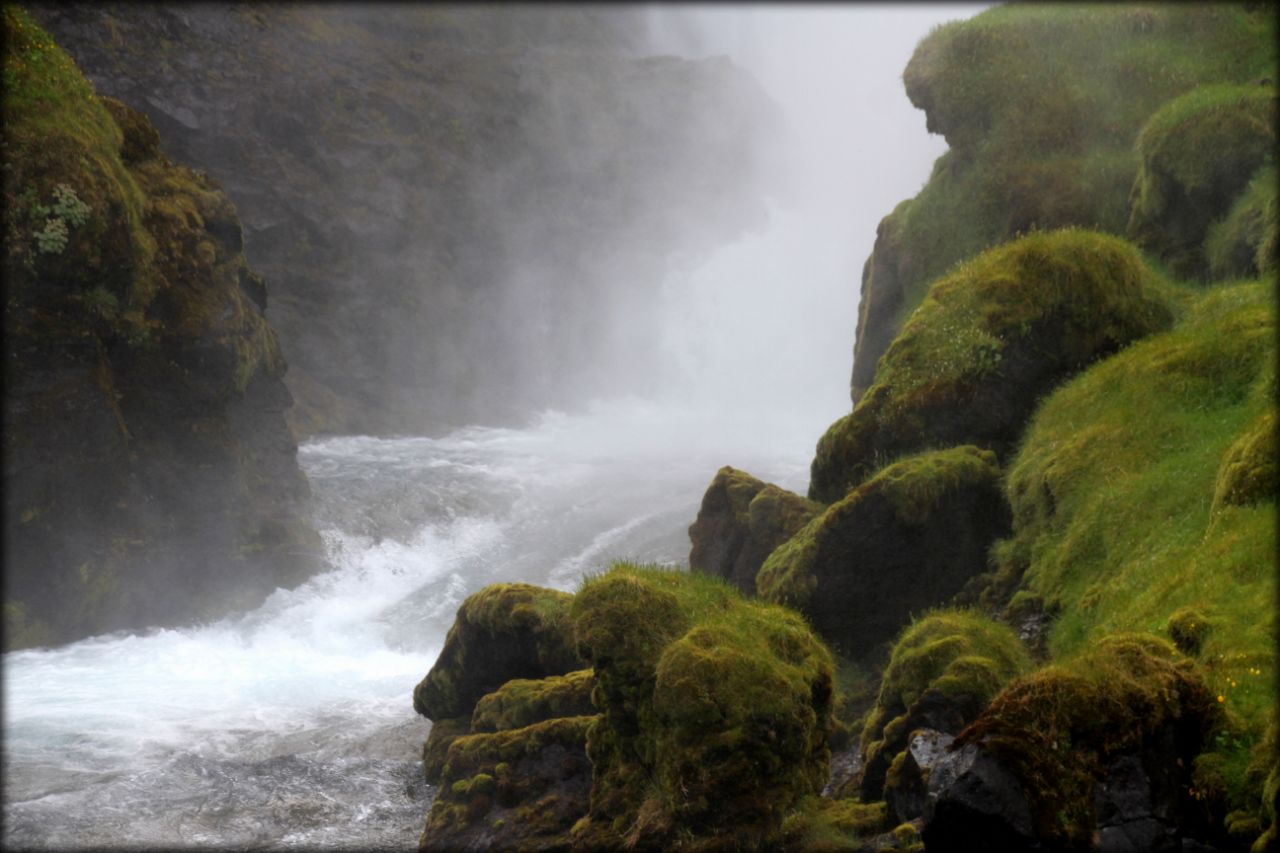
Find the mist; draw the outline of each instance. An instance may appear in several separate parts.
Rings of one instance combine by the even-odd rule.
[[[934,24],[973,14],[981,7],[697,7],[267,6],[45,7],[39,15],[99,91],[145,113],[173,161],[208,171],[226,191],[242,224],[244,261],[265,279],[264,309],[289,369],[253,392],[225,428],[167,418],[143,376],[120,403],[121,418],[155,411],[155,427],[120,454],[138,496],[73,468],[60,482],[97,480],[125,522],[147,498],[170,518],[197,504],[167,540],[141,522],[126,541],[112,515],[41,512],[40,529],[14,521],[5,530],[30,537],[9,555],[41,554],[83,520],[82,552],[105,552],[103,593],[76,610],[63,596],[100,567],[77,555],[38,577],[67,576],[40,604],[65,617],[53,642],[41,636],[5,657],[6,844],[51,848],[153,845],[405,847],[417,837],[434,790],[417,782],[427,723],[412,712],[411,689],[435,661],[460,604],[487,583],[518,581],[569,591],[617,559],[686,567],[690,524],[717,468],[732,464],[802,494],[817,436],[847,409],[859,280],[879,219],[919,189],[944,146],[905,99],[899,75],[916,43]],[[248,555],[254,568],[299,552],[319,555],[310,576],[255,576],[268,590],[251,602],[224,563]],[[182,464],[196,454],[218,481],[187,502]],[[163,456],[144,438],[224,436]],[[149,547],[169,580],[130,587]],[[241,510],[225,530],[210,531],[206,504]],[[154,608],[125,625],[117,590]],[[196,596],[187,585],[197,543],[209,553]],[[110,412],[96,420],[95,453],[115,440]],[[161,44],[168,64],[118,46]],[[307,488],[261,503],[288,482],[284,468]],[[307,538],[271,536],[289,523]],[[153,480],[173,489],[156,502]]]

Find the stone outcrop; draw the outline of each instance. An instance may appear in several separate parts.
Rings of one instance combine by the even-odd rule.
[[[762,564],[772,551],[801,529],[820,509],[819,505],[774,485],[759,480],[746,473],[726,466],[718,472],[704,495],[697,518],[689,530],[692,547],[689,559],[690,569],[726,579],[745,595],[752,596],[756,591],[756,576]]]
[[[1100,849],[1122,851],[1180,849],[1182,839],[1198,837],[1200,811],[1190,794],[1192,762],[1220,713],[1197,665],[1179,654],[1170,644],[1149,635],[1112,635],[1075,661],[1047,668],[1011,683],[953,743],[954,756],[931,774],[923,837],[930,850],[972,849],[964,839],[1006,839],[1026,848],[1034,841],[1048,849],[1073,849],[1093,843]]]
[[[997,451],[1002,457],[1012,450],[1040,399],[1072,374],[1137,339],[1172,326],[1173,311],[1157,277],[1133,247],[1121,239],[1087,231],[1067,230],[1027,236],[981,254],[936,282],[882,358],[873,385],[852,412],[832,425],[820,440],[811,468],[810,499],[836,502],[891,458],[928,448],[970,443]]]
[[[475,690],[441,689],[446,684],[499,685],[477,700],[467,732],[450,722],[448,739],[427,746],[441,788],[422,837],[422,849],[493,846],[529,849],[734,849],[781,841],[783,817],[819,792],[828,775],[833,689],[831,656],[799,617],[774,606],[744,600],[723,581],[693,574],[619,564],[606,574],[586,581],[567,607],[576,649],[591,663],[591,670],[538,678],[509,679],[515,668],[500,654],[459,653],[463,635],[474,636],[478,600],[511,601],[511,587],[486,588],[465,603],[445,651],[414,697],[418,710],[457,715]],[[525,623],[516,646],[547,648],[548,625],[562,625],[559,614],[546,621]],[[527,587],[531,610],[563,612],[567,595]],[[590,687],[591,708],[583,708],[584,691]],[[523,607],[496,608],[506,614]]]
[[[173,163],[159,150],[160,137],[145,116],[116,101],[98,97],[74,64],[24,12],[5,8],[4,186],[6,243],[4,339],[5,638],[10,646],[63,642],[100,632],[213,618],[255,605],[276,587],[296,585],[322,564],[322,545],[304,514],[309,491],[285,417],[292,400],[283,382],[286,366],[275,332],[263,316],[267,287],[246,263],[236,209],[214,180]]]
[[[912,456],[887,468],[831,506],[770,555],[756,577],[760,597],[801,610],[818,632],[840,653],[854,659],[871,660],[910,620],[912,615],[945,603],[972,577],[984,570],[989,545],[1008,531],[1009,516],[1000,485],[1001,473],[993,453],[970,446]]]

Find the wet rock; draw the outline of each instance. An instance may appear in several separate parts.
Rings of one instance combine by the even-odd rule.
[[[1176,827],[1157,816],[1157,812],[1169,813],[1170,809],[1157,807],[1153,802],[1152,787],[1139,756],[1129,754],[1112,762],[1105,777],[1095,788],[1095,807],[1097,826],[1097,849],[1102,853],[1138,853],[1179,850],[1180,846]]]

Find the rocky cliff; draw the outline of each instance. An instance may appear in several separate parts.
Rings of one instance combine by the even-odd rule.
[[[68,56],[23,12],[9,5],[4,12],[4,117],[5,285],[4,342],[5,642],[10,647],[65,641],[104,631],[209,618],[256,603],[276,587],[297,584],[320,564],[321,543],[304,516],[308,489],[285,416],[291,401],[277,335],[263,317],[267,286],[245,261],[237,211],[213,179],[171,162],[160,150],[160,137],[146,116],[95,92]]]
[[[242,214],[248,259],[273,283],[269,316],[293,368],[286,379],[299,404],[292,419],[301,432],[417,432],[453,424],[510,419],[535,407],[562,406],[636,382],[657,364],[656,307],[666,273],[753,224],[763,211],[756,190],[758,142],[767,136],[773,108],[753,81],[726,61],[639,56],[644,17],[635,10],[414,5],[380,7],[207,4],[161,7],[61,4],[33,5],[33,13],[77,60],[98,89],[140,110],[162,131],[164,151],[219,178]],[[652,244],[671,247],[666,258],[645,249]]]

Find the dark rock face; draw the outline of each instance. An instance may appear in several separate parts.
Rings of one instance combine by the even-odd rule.
[[[62,642],[105,631],[212,618],[254,605],[278,586],[294,586],[321,565],[321,542],[304,517],[309,488],[296,462],[296,443],[284,419],[292,399],[282,380],[287,366],[254,294],[265,287],[244,261],[236,210],[213,180],[172,164],[157,148],[158,136],[146,117],[117,102],[97,99],[74,65],[20,13],[5,10],[6,43],[29,60],[5,97],[6,260],[4,449],[6,642],[12,646]],[[55,218],[61,223],[63,239],[49,239]]]
[[[986,566],[986,552],[991,543],[1010,529],[1009,513],[999,484],[1000,472],[992,453],[971,446],[923,454],[895,464],[833,505],[770,555],[759,572],[757,585],[761,597],[801,609],[819,633],[841,653],[860,659],[872,656],[910,620],[911,615],[946,602]]]
[[[1012,773],[975,746],[971,745],[942,756],[932,767],[924,810],[925,822],[922,835],[927,848],[932,851],[1002,851],[1039,849],[1032,827],[1031,817],[1022,785]]]
[[[719,471],[705,494],[696,520],[689,530],[692,547],[689,559],[691,569],[724,578],[748,596],[756,594],[756,574],[769,554],[806,524],[818,512],[818,505],[772,484],[765,483],[744,472],[726,466]]]
[[[269,314],[293,367],[287,382],[299,403],[291,419],[300,432],[401,432],[520,417],[532,406],[564,405],[619,387],[619,378],[655,354],[656,307],[668,260],[641,246],[665,245],[674,257],[691,260],[760,219],[764,200],[754,195],[755,145],[771,122],[774,108],[755,83],[723,59],[639,58],[633,49],[645,27],[641,15],[627,10],[400,6],[372,10],[340,5],[241,7],[217,4],[108,7],[38,3],[32,9],[102,90],[145,112],[162,132],[168,154],[219,177],[243,214],[247,255],[272,284]]]
[[[1197,666],[1164,641],[1148,635],[1111,635],[1070,665],[1052,666],[1010,684],[954,742],[950,755],[932,768],[923,834],[930,849],[963,849],[952,845],[960,838],[1004,839],[1027,850],[1037,843],[1047,849],[1176,850],[1183,840],[1203,837],[1202,807],[1190,798],[1191,768],[1219,711]]]

